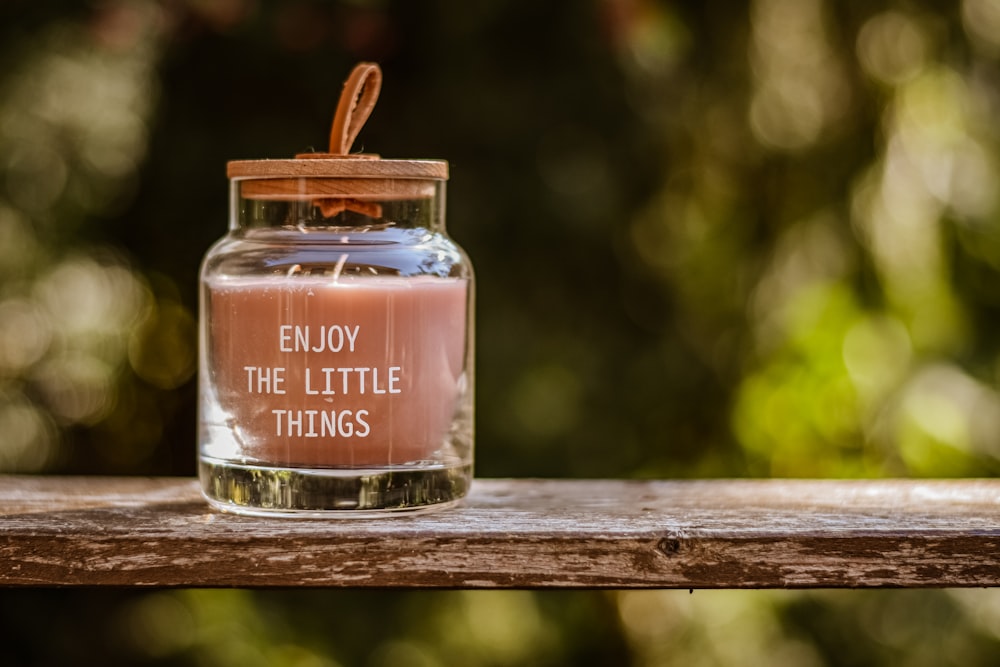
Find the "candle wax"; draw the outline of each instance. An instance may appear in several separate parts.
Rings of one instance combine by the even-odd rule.
[[[210,386],[246,461],[271,466],[362,467],[408,464],[441,457],[441,450],[448,447],[450,426],[465,397],[467,280],[453,278],[415,277],[332,277],[274,275],[265,277],[217,278],[207,282],[206,311],[209,321]]]

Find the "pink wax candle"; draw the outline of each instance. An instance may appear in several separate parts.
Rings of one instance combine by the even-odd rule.
[[[457,456],[448,437],[456,411],[462,409],[465,374],[468,280],[426,277],[321,277],[276,275],[263,277],[219,277],[207,282],[210,370],[218,402],[225,419],[236,425],[235,436],[242,458],[267,466],[362,467],[405,465]]]

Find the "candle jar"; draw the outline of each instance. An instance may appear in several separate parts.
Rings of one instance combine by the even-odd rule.
[[[466,254],[445,234],[444,203],[447,163],[322,155],[295,159],[229,162],[231,209],[229,232],[206,254],[201,273],[200,478],[204,494],[215,507],[248,514],[350,515],[450,505],[466,494],[471,481],[473,458],[473,272]]]

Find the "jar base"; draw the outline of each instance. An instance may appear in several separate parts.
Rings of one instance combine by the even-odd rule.
[[[402,513],[414,513],[441,509],[453,506],[467,494],[472,478],[472,465],[447,466],[439,464],[398,466],[386,469],[302,468],[274,467],[246,464],[201,457],[199,476],[203,495],[214,508],[230,513],[271,517],[280,516],[303,518],[370,518]]]

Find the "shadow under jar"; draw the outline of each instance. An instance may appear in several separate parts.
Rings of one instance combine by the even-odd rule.
[[[201,271],[199,473],[203,492],[211,504],[226,511],[252,514],[306,516],[357,516],[449,506],[465,495],[471,482],[473,459],[473,271],[466,254],[446,235],[444,218],[445,162],[366,159],[361,156],[308,159],[229,162],[231,205],[229,232],[206,255]]]

